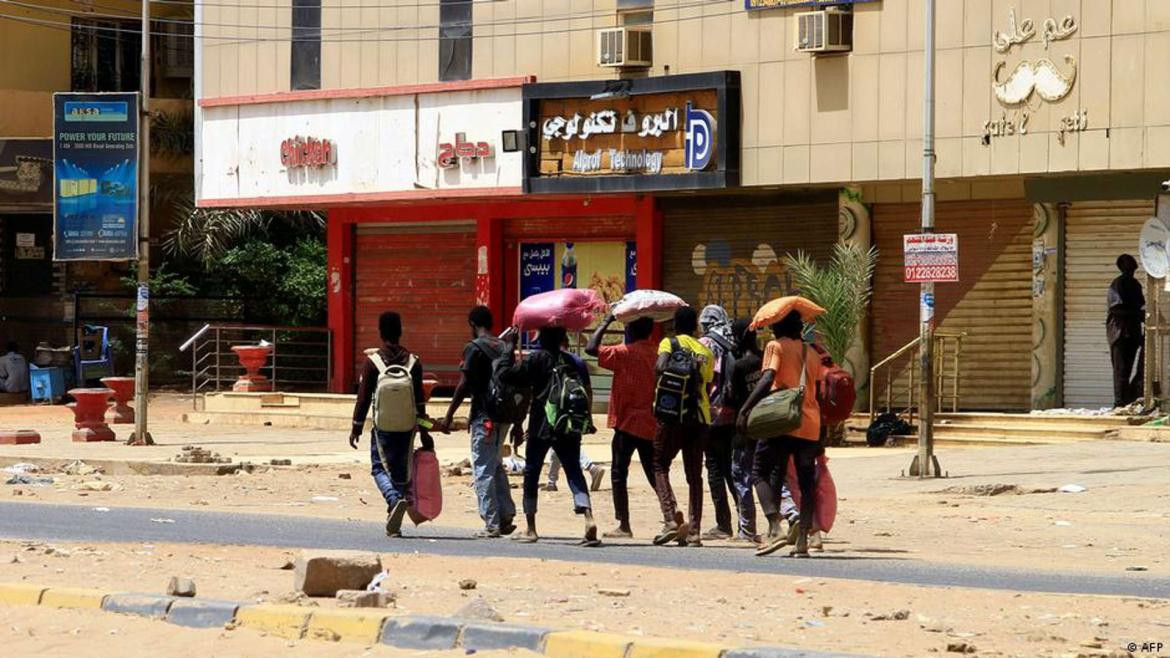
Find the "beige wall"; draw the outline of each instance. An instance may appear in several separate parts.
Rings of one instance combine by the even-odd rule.
[[[1170,59],[1170,0],[939,0],[938,5],[938,175],[947,179],[1059,172],[1170,167],[1170,88],[1163,70]],[[743,183],[747,185],[904,181],[921,176],[923,3],[913,0],[888,0],[855,6],[855,50],[849,55],[815,57],[793,51],[794,10],[744,11],[740,0],[714,1],[696,6],[696,0],[658,0],[655,9],[655,75],[729,69],[743,72]],[[595,65],[595,29],[616,24],[613,0],[486,0],[475,5],[473,76],[479,78],[532,74],[544,81],[614,77],[615,72]],[[437,6],[412,0],[370,0],[326,0],[323,15],[322,84],[330,89],[431,82],[437,79]],[[282,38],[280,42],[240,44],[208,39],[204,52],[204,97],[285,91],[289,84],[287,30],[216,27],[211,23],[288,26],[289,10],[204,7],[205,34],[219,36]],[[1049,57],[1066,73],[1065,54],[1076,58],[1077,79],[1070,95],[1053,104],[1032,98],[1028,134],[993,138],[990,145],[983,144],[984,123],[1004,113],[991,90],[994,63],[1005,61],[1004,76],[1021,61]],[[1053,43],[1046,52],[1040,36],[1002,56],[991,48],[993,30],[1008,30],[1008,11],[1014,7],[1019,21],[1030,18],[1039,29],[1047,18],[1075,17],[1080,27],[1070,39]],[[1088,112],[1088,129],[1058,140],[1059,117]],[[956,193],[978,198],[980,192],[969,187]],[[269,6],[279,0],[243,0]],[[371,8],[339,8],[364,2]],[[880,187],[891,198],[896,187]],[[398,30],[393,25],[431,28]],[[330,43],[340,38],[367,42]]]

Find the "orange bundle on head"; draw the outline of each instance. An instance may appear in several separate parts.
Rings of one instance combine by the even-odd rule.
[[[797,311],[805,322],[809,322],[826,312],[824,308],[808,299],[801,296],[796,295],[777,298],[769,302],[759,309],[755,315],[751,326],[752,330],[769,326],[783,319],[792,311]]]

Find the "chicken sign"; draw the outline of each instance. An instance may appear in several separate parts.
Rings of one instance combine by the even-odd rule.
[[[931,234],[904,234],[904,243],[905,283],[945,282],[959,282],[958,234]]]

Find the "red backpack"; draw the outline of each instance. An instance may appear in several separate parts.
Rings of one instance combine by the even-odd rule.
[[[831,426],[844,422],[851,416],[856,400],[856,388],[853,376],[833,362],[832,358],[825,348],[813,343],[813,347],[821,357],[822,369],[821,377],[817,389],[817,398],[823,421]]]

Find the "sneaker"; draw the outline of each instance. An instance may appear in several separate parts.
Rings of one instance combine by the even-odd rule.
[[[620,527],[602,534],[603,538],[632,538],[633,536],[631,531],[625,530]]]
[[[653,544],[661,546],[667,544],[676,539],[679,535],[679,528],[676,524],[670,523],[666,523],[661,531],[653,540]]]
[[[499,531],[502,536],[510,535],[517,529],[511,518],[503,520]]]
[[[800,523],[800,518],[797,514],[788,519],[787,543],[794,546],[797,542],[797,537],[799,533]]]
[[[604,477],[606,473],[606,469],[596,464],[589,469],[592,478],[590,486],[590,491],[599,491]]]
[[[390,510],[387,516],[385,529],[387,537],[401,537],[401,528],[403,520],[408,508],[408,503],[404,500],[399,500]]]
[[[685,546],[693,548],[696,547],[702,547],[702,539],[698,536],[689,536],[685,541]]]
[[[485,528],[474,533],[473,537],[477,539],[486,539],[501,538],[501,530],[496,528]]]
[[[732,538],[731,533],[720,528],[716,527],[707,531],[702,535],[702,539],[716,541],[728,540]]]
[[[761,543],[761,539],[760,535],[746,533],[741,531],[734,537],[730,541],[737,543],[748,543],[758,545]]]
[[[555,492],[558,490],[557,483],[550,482],[540,487],[541,490],[551,492]]]
[[[822,533],[818,531],[809,535],[808,545],[811,550],[824,551]]]

